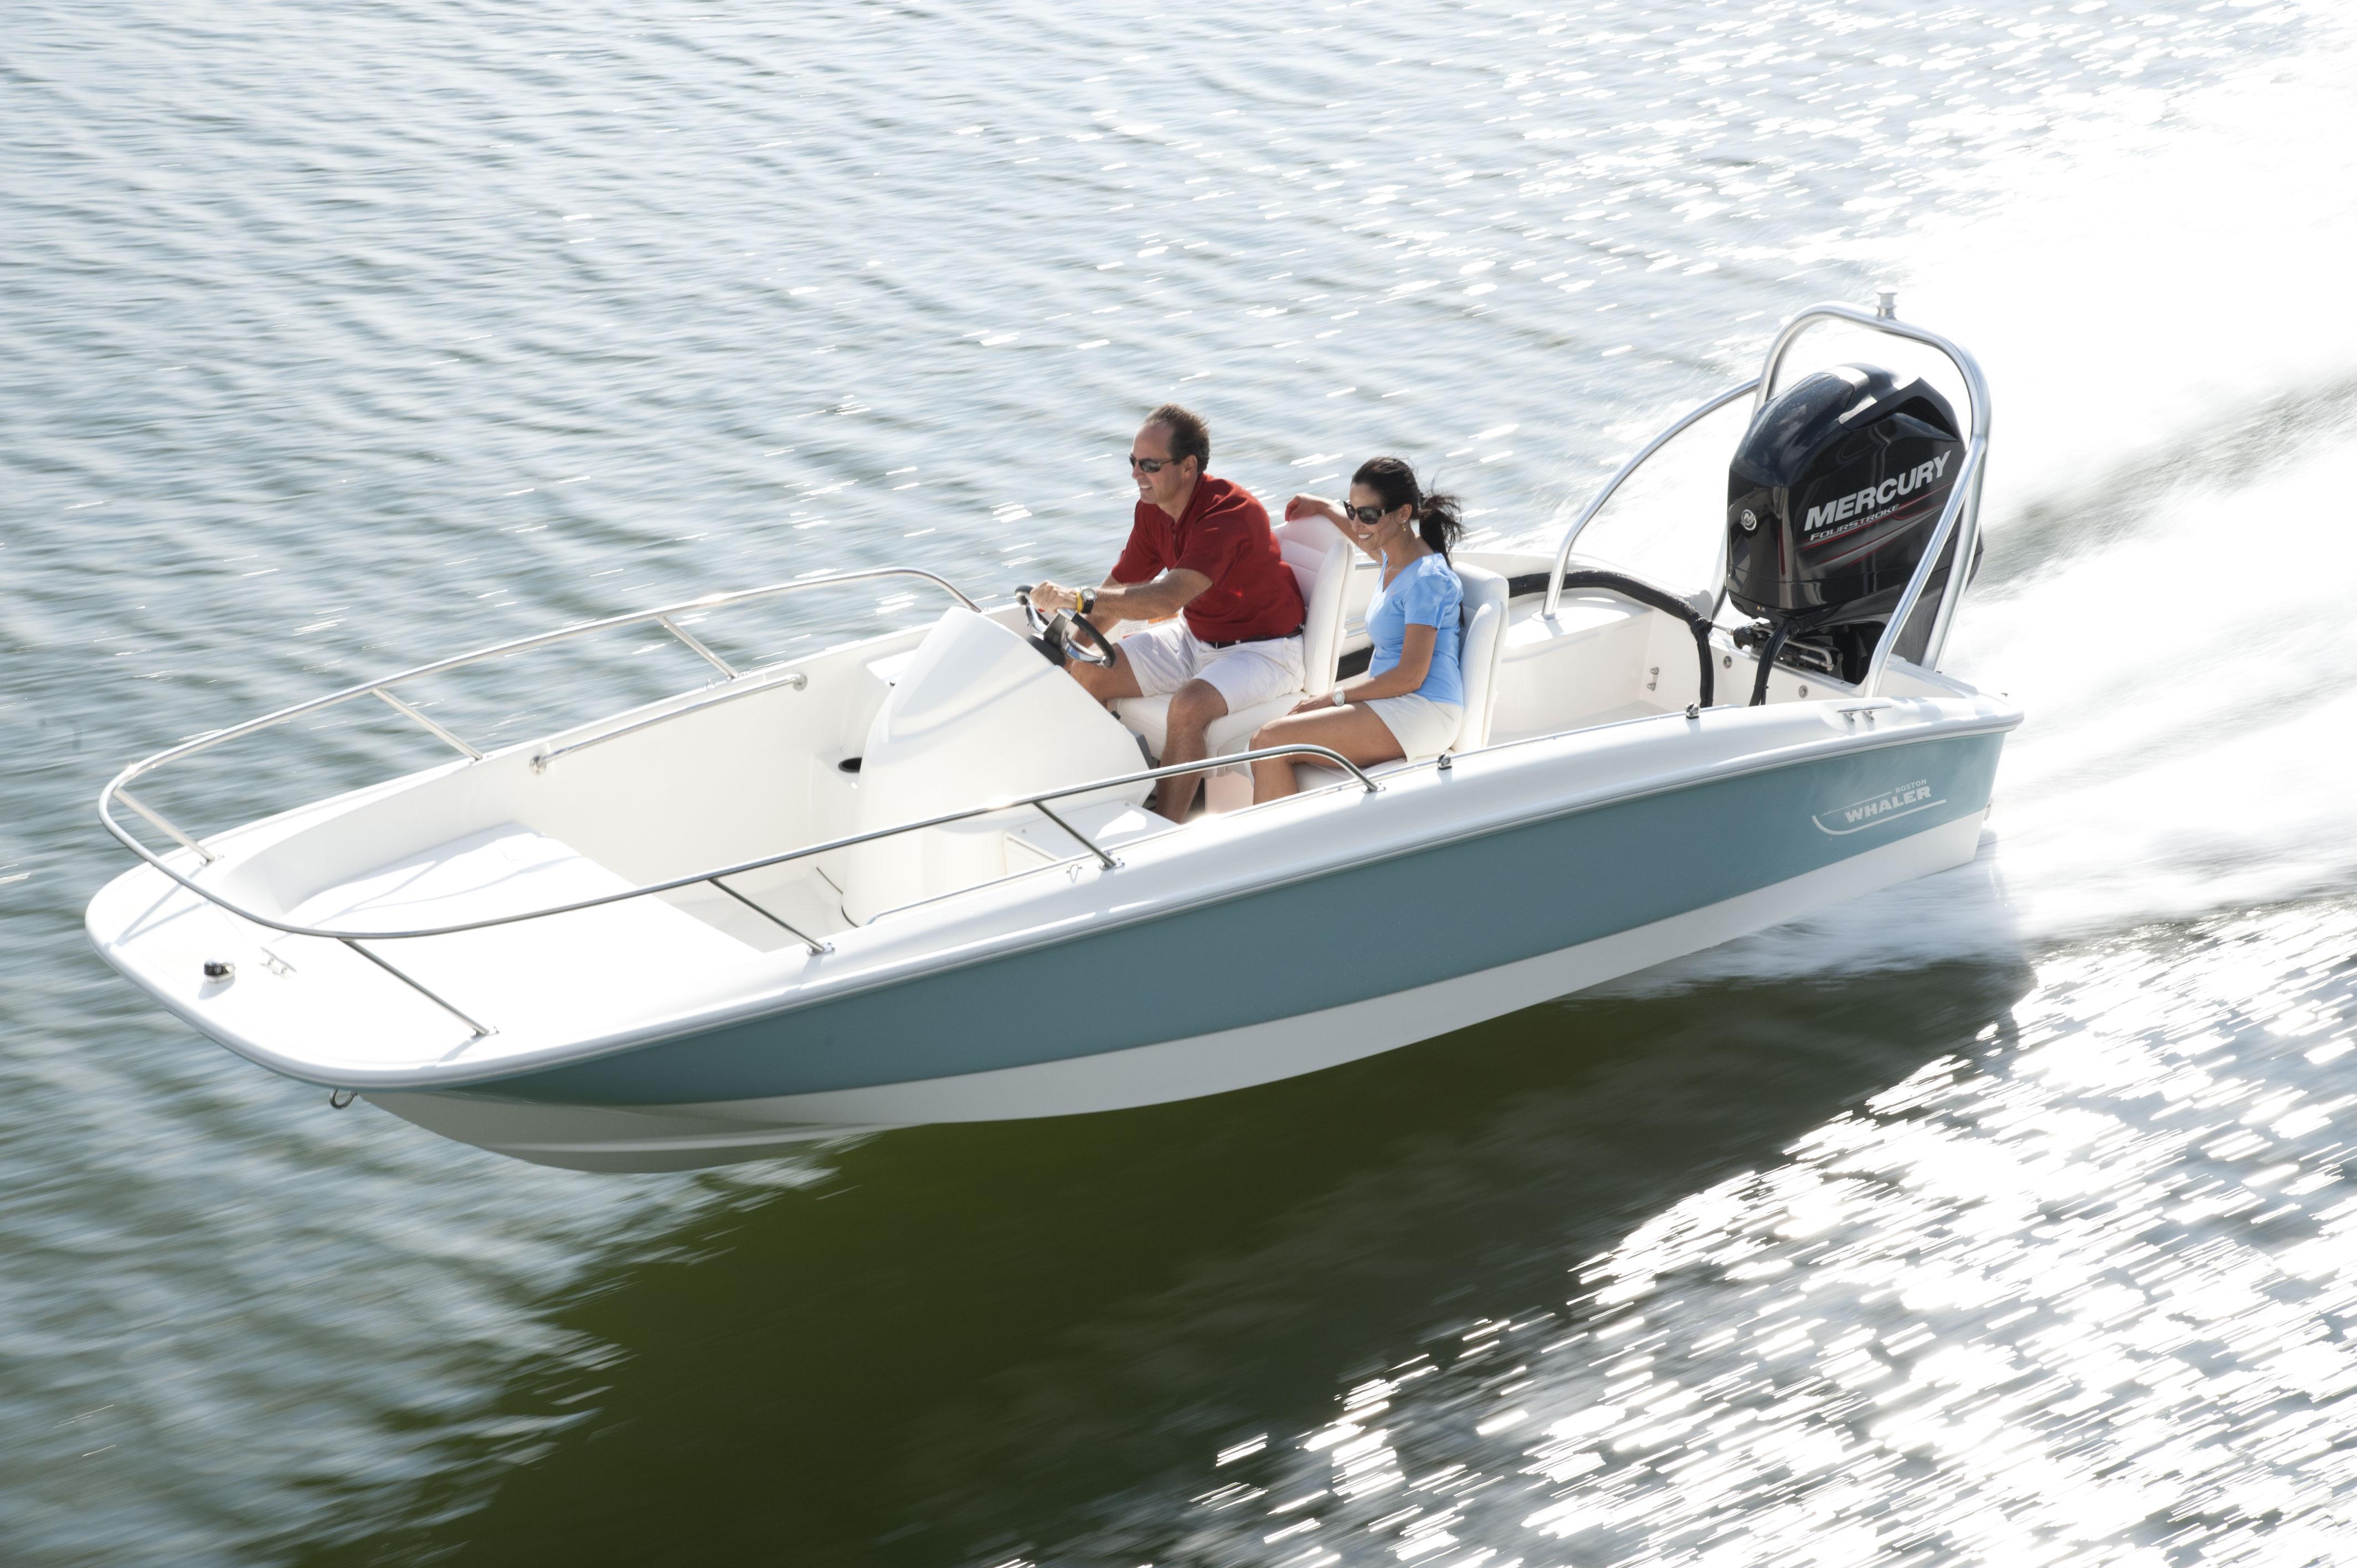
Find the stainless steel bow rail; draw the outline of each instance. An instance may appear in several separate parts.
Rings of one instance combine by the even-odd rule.
[[[1049,806],[1050,801],[1278,757],[1309,757],[1346,770],[1369,795],[1382,788],[1357,765],[1329,748],[1306,744],[1281,746],[1148,769],[992,802],[580,900],[444,926],[371,930],[296,925],[249,909],[173,867],[124,828],[112,813],[118,800],[210,865],[219,856],[125,791],[124,785],[161,765],[315,711],[369,695],[379,696],[478,762],[486,757],[387,691],[398,682],[600,630],[658,622],[726,673],[726,687],[703,701],[651,715],[533,757],[536,772],[559,757],[712,703],[800,683],[799,671],[780,679],[770,671],[739,672],[673,622],[676,615],[815,587],[891,575],[915,576],[933,582],[970,608],[980,607],[955,586],[931,573],[910,568],[884,568],[708,596],[683,604],[579,624],[416,667],[191,739],[133,764],[109,782],[99,798],[99,815],[109,832],[136,855],[185,889],[239,918],[283,934],[335,940],[401,981],[467,1025],[479,1039],[495,1031],[362,943],[457,934],[556,916],[707,884],[786,930],[815,956],[834,951],[831,944],[799,929],[726,883],[726,878],[903,834],[1014,810],[1034,809],[1107,870],[1122,862]],[[1075,856],[1032,869],[1042,872],[1080,860]]]
[[[1555,619],[1570,556],[1577,539],[1633,473],[1676,436],[1712,413],[1749,393],[1755,417],[1775,392],[1778,375],[1793,343],[1814,325],[1835,320],[1930,346],[1946,357],[1964,381],[1971,411],[1966,455],[1933,534],[1878,642],[1858,694],[1877,695],[1894,647],[1908,626],[1952,535],[1963,531],[1953,557],[1958,564],[1939,604],[1925,648],[1924,668],[1936,671],[1979,539],[1979,511],[1990,421],[1990,396],[1984,373],[1970,353],[1945,338],[1896,319],[1894,295],[1885,290],[1873,314],[1840,304],[1823,304],[1803,310],[1787,320],[1770,347],[1760,375],[1718,394],[1676,420],[1632,456],[1610,478],[1566,531],[1549,575],[1544,617]],[[1724,553],[1714,599],[1724,596]]]
[[[798,671],[778,680],[770,671],[742,671],[677,623],[678,617],[816,588],[892,576],[916,577],[937,585],[966,607],[979,612],[980,607],[948,580],[917,568],[889,567],[826,575],[726,593],[580,623],[416,666],[268,714],[226,729],[208,732],[134,763],[112,779],[100,795],[101,819],[112,834],[151,865],[162,864],[115,821],[109,807],[115,799],[210,864],[217,857],[206,846],[127,792],[125,785],[164,765],[315,712],[368,696],[377,697],[474,762],[486,755],[393,693],[393,685],[618,628],[655,623],[722,672],[724,682],[688,703],[534,757],[535,771],[556,757],[611,739],[704,706],[804,681]]]
[[[443,926],[372,930],[300,926],[255,912],[185,876],[133,840],[135,852],[183,887],[232,915],[280,933],[337,940],[403,981],[472,1027],[478,1038],[495,1032],[360,943],[451,935],[567,914],[707,883],[785,929],[816,956],[833,952],[833,944],[804,932],[724,882],[730,877],[907,833],[935,828],[995,813],[1028,808],[1036,810],[1109,871],[1123,863],[1052,809],[1047,802],[1190,773],[1207,772],[1281,756],[1308,757],[1347,770],[1368,795],[1383,789],[1363,769],[1329,747],[1297,743],[1157,768],[992,802],[580,900]],[[1027,870],[1027,875],[1079,861],[1075,856]]]

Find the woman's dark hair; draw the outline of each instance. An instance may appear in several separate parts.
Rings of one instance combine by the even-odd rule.
[[[1412,521],[1427,547],[1445,556],[1464,532],[1458,499],[1451,495],[1424,492],[1410,465],[1399,457],[1385,456],[1368,459],[1353,475],[1352,483],[1375,490],[1386,513],[1406,505],[1414,509]]]

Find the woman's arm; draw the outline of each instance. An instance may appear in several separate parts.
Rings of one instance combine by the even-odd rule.
[[[1404,629],[1400,663],[1378,675],[1363,676],[1337,686],[1345,703],[1412,693],[1421,687],[1429,672],[1437,642],[1437,628],[1411,622]],[[1292,711],[1307,712],[1333,703],[1332,695],[1308,698]]]
[[[1284,516],[1288,521],[1313,515],[1323,516],[1335,525],[1348,539],[1371,559],[1380,559],[1382,554],[1362,537],[1362,531],[1351,520],[1339,502],[1302,492],[1291,498],[1285,508]]]

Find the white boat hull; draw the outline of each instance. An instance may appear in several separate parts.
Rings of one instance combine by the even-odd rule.
[[[527,1101],[479,1091],[369,1094],[383,1109],[448,1138],[537,1164],[606,1172],[677,1170],[727,1164],[780,1153],[795,1144],[907,1124],[1017,1119],[1111,1111],[1213,1094],[1295,1077],[1400,1047],[1604,983],[1864,895],[1971,862],[1986,815],[1977,811],[1764,887],[1556,951],[1341,1005],[1198,1036],[1049,1062],[839,1090],[640,1108]]]

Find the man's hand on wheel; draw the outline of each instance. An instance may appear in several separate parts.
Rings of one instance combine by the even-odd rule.
[[[1078,609],[1077,593],[1048,580],[1044,580],[1031,590],[1031,602],[1045,614],[1063,609]]]

